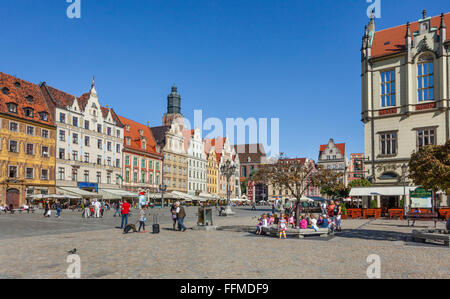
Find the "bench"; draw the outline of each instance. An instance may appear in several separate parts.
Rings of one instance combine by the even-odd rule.
[[[407,213],[406,218],[408,222],[408,226],[410,226],[410,222],[412,221],[412,226],[414,226],[416,221],[433,221],[434,223],[434,225],[435,229],[437,225],[437,221],[439,221],[438,214],[436,213],[426,212],[428,213],[416,213],[412,212],[414,213]]]
[[[444,246],[450,247],[450,232],[446,230],[438,230],[434,229],[436,230],[413,230],[412,234],[414,242],[417,242],[424,243],[427,241],[439,242],[439,243],[443,242]]]
[[[364,209],[363,212],[363,218],[366,219],[369,217],[374,217],[374,219],[377,219],[381,217],[381,209]]]
[[[326,237],[331,234],[328,228],[319,228],[318,232],[313,229],[296,229],[288,228],[286,231],[286,236],[288,236],[294,238],[303,239],[307,236],[313,236]],[[262,232],[273,237],[279,237],[279,230],[277,226],[272,226],[270,227],[262,227]]]
[[[395,217],[399,217],[402,221],[404,218],[404,210],[402,209],[389,209],[388,211],[390,221],[391,220]]]

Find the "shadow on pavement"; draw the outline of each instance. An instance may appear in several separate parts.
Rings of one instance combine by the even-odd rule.
[[[342,238],[349,238],[369,240],[386,241],[408,241],[411,235],[412,234],[406,233],[375,230],[361,229],[353,229],[345,230],[344,228],[343,232],[336,233],[336,236]]]

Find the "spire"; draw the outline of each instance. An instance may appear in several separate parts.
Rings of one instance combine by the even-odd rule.
[[[427,15],[427,12],[425,8],[422,13],[423,17],[423,19],[426,19]]]
[[[411,37],[410,24],[410,22],[407,22],[407,29],[406,33],[405,38]]]
[[[440,29],[446,29],[446,25],[444,19],[444,13],[441,13],[441,18]]]
[[[92,80],[90,93],[92,94],[96,94],[94,95],[98,94],[96,93],[95,84],[95,76],[93,76]]]
[[[170,114],[181,114],[181,98],[177,91],[177,86],[175,85],[173,85],[171,89],[171,94],[169,94],[167,99],[168,101],[168,108],[167,113]]]

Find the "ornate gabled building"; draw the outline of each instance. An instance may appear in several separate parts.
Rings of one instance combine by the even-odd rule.
[[[321,166],[326,169],[330,169],[335,172],[342,173],[342,177],[339,179],[341,183],[347,184],[346,172],[348,161],[346,156],[345,147],[346,149],[345,143],[338,143],[340,144],[335,143],[333,139],[330,139],[328,144],[320,145],[319,156],[317,164]]]
[[[92,192],[98,192],[102,189],[113,190],[120,190],[122,169],[123,129],[123,125],[112,108],[101,106],[95,87],[95,83],[93,79],[90,91],[84,94],[79,98],[49,86],[45,83],[40,84],[41,90],[49,105],[53,106],[55,122],[57,128],[56,143],[56,179],[57,193],[73,193],[83,196],[79,189]]]
[[[450,138],[449,82],[450,78],[449,74],[450,64],[449,56],[450,34],[446,27],[450,22],[450,13],[428,18],[425,10],[420,20],[391,28],[376,31],[374,19],[366,26],[362,41],[361,58],[362,106],[362,121],[364,125],[365,143],[365,156],[370,159],[366,164],[368,174],[374,186],[381,187],[378,191],[379,195],[375,197],[379,206],[385,208],[398,207],[403,193],[402,166],[407,165],[412,153],[429,144],[442,145]],[[450,205],[445,195],[439,197],[438,205]],[[362,205],[367,206],[370,195],[366,193]],[[412,189],[412,183],[407,179],[407,183]],[[409,196],[408,187],[406,194],[409,203]]]
[[[151,131],[150,127],[121,116],[118,117],[124,126],[123,166],[122,178],[124,179],[123,184],[123,189],[133,192],[140,192],[153,193],[157,191],[161,182],[162,158],[161,151],[155,140]]]
[[[173,85],[172,92],[167,98],[168,104],[168,111],[163,117],[163,126],[157,127],[152,127],[151,130],[157,144],[161,149],[163,156],[163,169],[162,184],[167,186],[167,191],[178,191],[186,193],[188,188],[188,160],[186,148],[185,148],[183,132],[185,130],[184,123],[184,119],[181,113],[180,103],[181,99],[177,92],[177,88]]]
[[[25,196],[40,194],[51,194],[55,192],[55,166],[56,128],[52,111],[42,94],[39,86],[0,72],[0,205],[11,205],[15,208],[22,207],[27,201]]]

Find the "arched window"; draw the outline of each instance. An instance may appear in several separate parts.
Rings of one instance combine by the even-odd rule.
[[[419,58],[417,67],[417,71],[418,85],[417,87],[418,91],[418,102],[430,101],[434,101],[434,72],[433,57],[428,54],[424,54]]]

